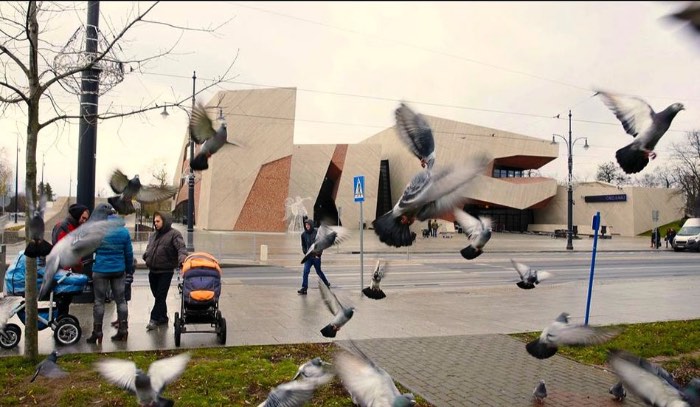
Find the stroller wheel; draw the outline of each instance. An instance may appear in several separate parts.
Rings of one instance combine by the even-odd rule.
[[[181,337],[181,324],[180,317],[178,312],[176,312],[174,316],[174,338],[176,347],[180,347]]]
[[[18,345],[21,338],[21,329],[17,324],[10,323],[5,326],[4,332],[0,332],[0,346],[4,349],[11,349]]]
[[[54,333],[54,337],[57,342],[62,345],[72,345],[76,343],[80,340],[81,334],[81,330],[80,325],[76,323],[77,320],[73,317],[67,316],[60,319],[57,324]]]
[[[225,345],[226,341],[227,331],[226,321],[224,317],[219,320],[219,329],[217,333],[218,340],[220,344]]]

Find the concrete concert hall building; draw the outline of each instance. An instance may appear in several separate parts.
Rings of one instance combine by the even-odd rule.
[[[363,216],[367,228],[374,219],[392,208],[410,179],[421,169],[419,162],[400,141],[393,126],[355,144],[293,144],[296,103],[296,88],[221,91],[208,103],[211,119],[219,116],[219,107],[227,123],[228,138],[242,144],[241,148],[225,146],[209,159],[209,169],[195,174],[195,224],[197,229],[230,231],[285,232],[291,229],[291,207],[297,216],[303,213],[316,220],[329,219],[351,229],[359,229],[359,204],[354,201],[353,178],[360,175],[365,177]],[[491,216],[494,230],[516,232],[550,232],[567,227],[567,189],[552,178],[533,176],[539,168],[559,157],[559,145],[541,139],[432,116],[425,116],[433,129],[436,146],[436,166],[451,163],[467,163],[477,155],[484,153],[491,157],[489,165],[468,193],[470,200],[464,208],[474,216]],[[591,218],[599,210],[608,234],[632,236],[683,217],[683,199],[676,189],[617,186],[600,182],[574,184],[573,223],[579,234],[591,234]],[[183,140],[175,181],[180,187],[174,203],[176,218],[181,219],[187,214],[188,180],[179,176],[189,171],[189,136],[186,132]],[[426,224],[417,221],[411,228],[418,233]],[[659,221],[652,222],[652,210],[659,210]]]

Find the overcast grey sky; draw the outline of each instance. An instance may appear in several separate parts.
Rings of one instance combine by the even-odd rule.
[[[573,111],[573,137],[587,137],[591,148],[585,152],[580,141],[574,148],[574,175],[579,179],[594,179],[597,165],[614,159],[615,150],[632,141],[614,116],[592,92],[593,88],[641,96],[657,111],[676,101],[686,105],[657,147],[658,158],[641,173],[652,172],[669,158],[671,144],[682,140],[686,131],[700,128],[700,38],[690,37],[676,25],[659,19],[684,4],[676,2],[265,2],[168,2],[158,4],[149,19],[193,27],[214,26],[231,19],[216,35],[198,32],[185,32],[173,55],[147,65],[142,72],[129,73],[121,84],[99,99],[103,110],[107,105],[134,107],[153,101],[168,102],[191,95],[193,70],[197,70],[198,87],[220,75],[238,51],[238,58],[232,72],[237,77],[220,88],[229,90],[272,87],[297,87],[295,143],[355,143],[393,125],[393,111],[402,99],[419,112],[550,140],[552,133],[568,135],[568,109]],[[102,122],[98,125],[96,191],[111,194],[106,180],[116,166],[129,175],[140,174],[143,182],[152,181],[153,168],[164,162],[169,175],[173,175],[186,128],[187,114],[176,110],[164,121],[157,110],[142,116]],[[68,126],[47,128],[40,133],[38,165],[40,179],[42,154],[46,154],[44,177],[59,195],[68,195],[71,175],[73,197],[76,192],[78,121]],[[128,34],[119,51],[124,57],[145,56],[172,45],[180,33],[167,27],[142,24]],[[0,144],[14,167],[16,132],[24,138],[25,120],[19,112],[10,110],[0,120]],[[84,18],[86,2],[77,2],[80,11],[66,13],[51,20],[51,31],[43,38],[64,45]],[[101,2],[100,29],[109,37],[123,26],[128,13],[137,2]],[[564,180],[566,173],[566,148],[561,144],[560,158],[542,168],[543,174]],[[65,93],[57,99],[71,109],[78,109],[78,98]],[[20,154],[20,191],[24,190],[24,147]],[[214,89],[200,98],[207,102],[215,93]],[[153,3],[142,2],[141,9]]]

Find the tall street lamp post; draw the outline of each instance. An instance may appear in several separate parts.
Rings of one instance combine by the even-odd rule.
[[[15,214],[14,219],[14,223],[18,222],[18,173],[19,151],[20,151],[19,144],[19,135],[17,132],[16,142],[17,146],[16,153],[16,159],[15,182],[15,206],[14,210]]]
[[[568,140],[563,136],[556,134],[552,134],[552,144],[557,144],[554,137],[559,137],[567,143],[568,151],[568,173],[567,188],[568,192],[567,213],[567,243],[566,250],[573,250],[573,185],[572,173],[573,167],[572,149],[575,143],[580,140],[584,140],[583,148],[587,150],[589,146],[587,142],[587,137],[581,137],[577,138],[572,141],[571,120],[572,117],[571,110],[569,110],[569,129]]]

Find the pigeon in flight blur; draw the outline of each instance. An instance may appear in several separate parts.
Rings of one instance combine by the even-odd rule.
[[[171,357],[160,359],[150,364],[147,374],[138,368],[133,361],[110,358],[103,359],[95,363],[95,368],[107,381],[136,395],[140,406],[154,406],[173,405],[174,401],[163,398],[161,395],[166,385],[174,381],[183,373],[190,358],[189,353],[182,353]]]
[[[212,121],[208,116],[204,106],[198,102],[192,111],[190,122],[190,133],[194,142],[201,145],[200,150],[190,163],[191,170],[200,171],[208,169],[208,159],[226,144],[228,144],[240,147],[240,144],[228,140],[226,123],[222,123],[218,130],[214,130]]]
[[[491,224],[491,219],[487,217],[476,218],[461,209],[455,208],[454,213],[456,220],[465,231],[470,240],[470,244],[459,252],[466,259],[470,260],[475,258],[483,253],[483,248],[488,241],[490,240],[492,231]]]
[[[336,372],[345,388],[350,394],[354,404],[364,406],[408,407],[416,404],[414,395],[410,393],[401,394],[390,375],[383,369],[377,365],[358,348],[351,340],[350,345],[354,349],[354,353],[343,351],[338,352],[335,357]]]
[[[279,385],[271,390],[266,400],[262,403],[257,407],[301,407],[310,401],[316,388],[327,383],[335,376],[329,372],[317,377],[305,378],[301,380],[293,380]]]
[[[386,264],[378,260],[375,266],[370,285],[362,290],[363,294],[369,298],[377,300],[382,299],[386,297],[385,293],[380,289],[380,284],[386,272]]]
[[[667,406],[689,407],[700,405],[700,380],[694,379],[683,390],[666,370],[642,358],[621,350],[611,350],[608,355],[608,363],[626,389],[649,405],[658,407]]]
[[[47,198],[46,195],[42,194],[38,205],[34,205],[32,194],[27,194],[27,203],[31,217],[29,221],[29,242],[28,242],[24,252],[27,257],[33,258],[47,256],[52,249],[52,245],[44,239],[45,226],[44,219],[44,215]]]
[[[546,387],[545,382],[544,380],[540,380],[540,381],[536,387],[533,392],[533,395],[536,401],[540,403],[544,402],[544,400],[547,396],[547,391]]]
[[[14,315],[14,311],[15,307],[18,303],[22,301],[22,297],[16,296],[6,296],[4,293],[0,292],[0,335],[4,330],[5,326],[10,318]]]
[[[325,366],[331,365],[330,363],[323,361],[320,357],[316,357],[300,365],[295,375],[291,380],[295,380],[299,377],[302,377],[302,379],[319,377],[323,376],[326,372]]]
[[[54,350],[43,360],[37,365],[35,372],[33,376],[30,380],[30,382],[34,382],[36,378],[40,375],[51,379],[58,378],[62,378],[68,376],[68,373],[58,366],[57,362],[58,354],[56,350]]]
[[[334,293],[319,278],[318,284],[323,300],[330,312],[334,315],[334,319],[327,325],[321,329],[321,332],[324,337],[335,337],[337,332],[351,319],[354,314],[355,307],[344,307],[339,301]]]
[[[395,111],[396,127],[401,140],[420,161],[423,168],[432,169],[435,159],[435,143],[431,127],[422,115],[416,113],[402,102],[399,107]]]
[[[690,1],[683,9],[669,15],[668,17],[673,19],[683,21],[681,22],[686,22],[691,29],[694,30],[695,34],[700,34],[700,1]]]
[[[347,239],[350,235],[349,230],[341,226],[332,226],[322,223],[317,230],[315,241],[311,245],[302,259],[300,264],[304,264],[312,255],[319,255],[326,249],[335,244],[338,244]]]
[[[669,128],[677,113],[684,109],[683,104],[679,103],[672,104],[662,111],[657,113],[652,109],[650,105],[640,98],[620,95],[602,91],[598,91],[595,95],[600,95],[605,105],[617,116],[626,132],[635,138],[633,142],[624,147],[617,150],[616,157],[618,163],[625,173],[632,174],[640,172],[648,163],[650,158],[653,159],[657,156],[653,149]]]
[[[469,165],[458,167],[448,166],[435,170],[423,170],[416,174],[404,190],[402,196],[391,210],[373,221],[374,230],[380,241],[390,246],[398,247],[411,246],[417,235],[410,230],[410,226],[415,220],[424,221],[431,218],[439,218],[445,213],[464,204],[468,200],[467,191],[470,182],[485,169],[487,162],[486,157],[481,157]]]
[[[603,343],[613,338],[619,334],[619,330],[609,329],[569,323],[569,313],[561,313],[554,322],[544,329],[538,338],[526,344],[526,349],[529,354],[539,359],[546,359],[554,355],[560,346],[580,346],[593,345]]]
[[[511,259],[512,264],[518,273],[520,277],[520,281],[516,282],[517,286],[523,289],[532,289],[543,280],[552,276],[551,273],[534,269],[529,266]]]
[[[609,390],[609,393],[613,395],[614,399],[615,400],[621,402],[626,398],[626,391],[622,383],[622,381],[618,381],[615,385],[611,386]]]
[[[121,170],[117,169],[113,173],[109,181],[109,185],[114,192],[119,195],[108,198],[109,203],[120,215],[128,215],[135,212],[132,200],[134,200],[145,203],[152,203],[162,201],[173,197],[177,192],[177,188],[167,185],[161,187],[153,185],[148,186],[142,185],[137,174],[130,180]]]
[[[72,231],[54,245],[51,251],[46,258],[45,274],[39,292],[39,298],[43,298],[48,293],[52,286],[54,277],[59,268],[71,266],[78,263],[82,258],[91,254],[100,246],[105,235],[115,228],[122,226],[122,222],[110,220],[91,221],[89,220]]]

